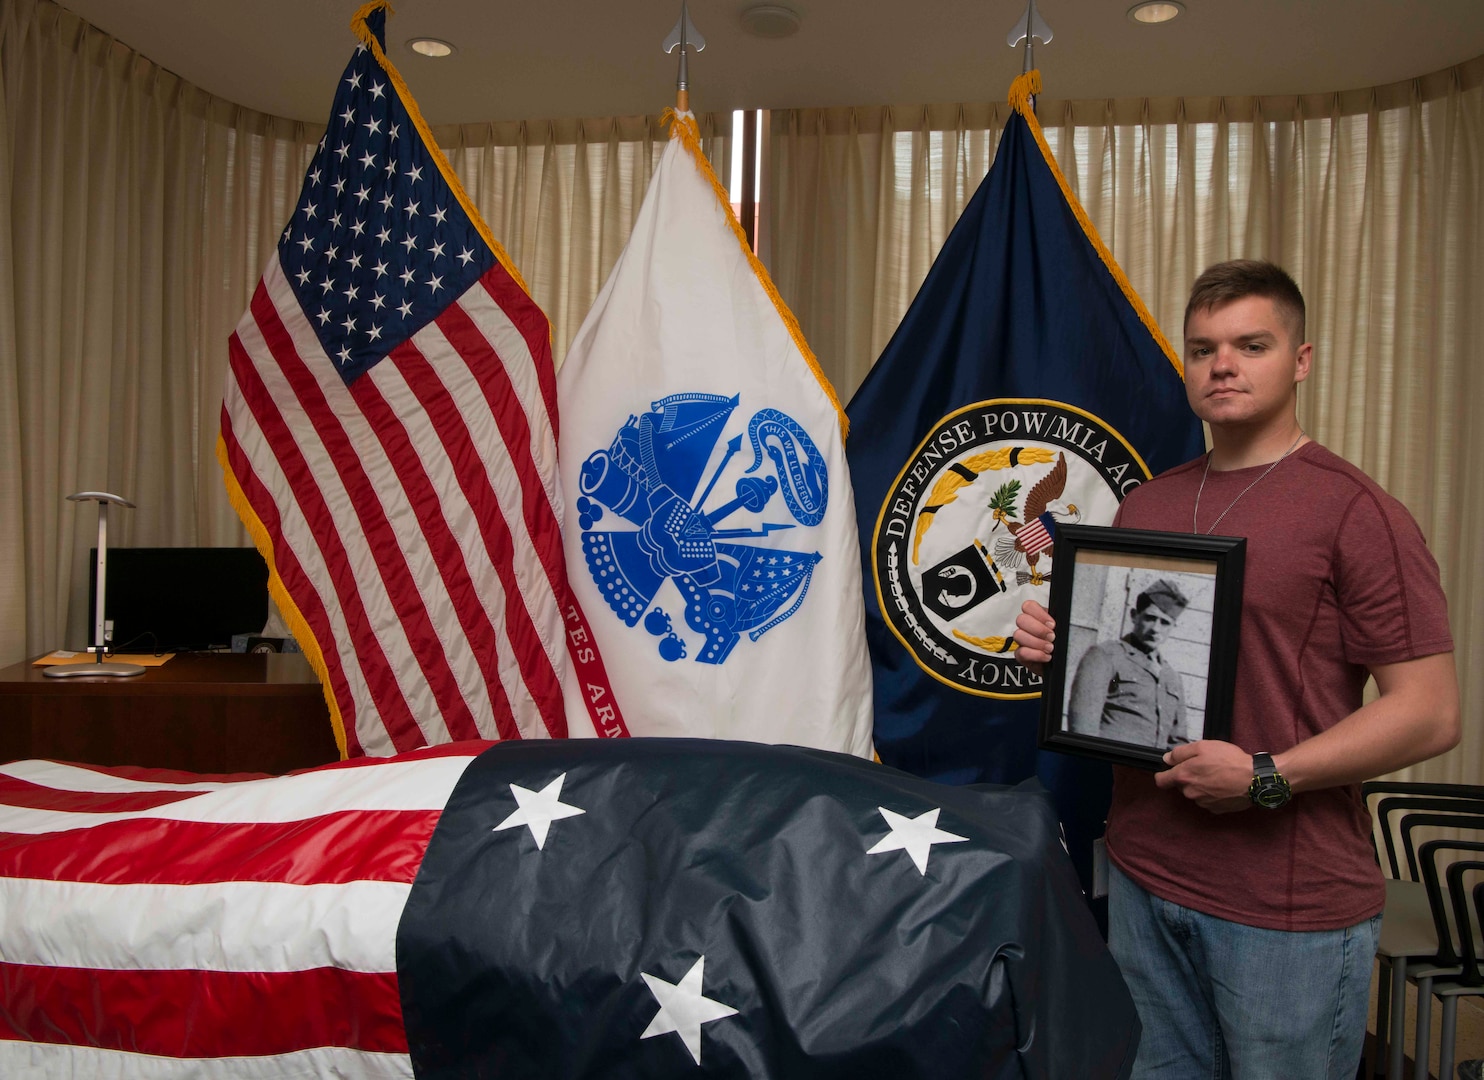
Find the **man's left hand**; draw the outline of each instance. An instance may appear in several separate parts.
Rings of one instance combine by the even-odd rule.
[[[1247,809],[1252,805],[1247,794],[1253,778],[1252,756],[1233,744],[1215,740],[1203,740],[1173,748],[1163,758],[1170,768],[1155,775],[1156,784],[1163,789],[1176,789],[1202,807],[1214,813],[1229,813]]]

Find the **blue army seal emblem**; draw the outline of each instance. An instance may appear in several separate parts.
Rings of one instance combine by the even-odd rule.
[[[581,467],[577,506],[586,566],[612,612],[629,628],[640,625],[657,639],[661,658],[722,665],[744,634],[753,642],[800,610],[821,555],[816,551],[787,550],[758,542],[779,530],[816,527],[824,518],[829,495],[827,463],[806,430],[787,414],[772,408],[759,409],[722,449],[721,440],[741,398],[704,393],[680,393],[652,402],[651,410],[628,418],[607,448],[592,452]],[[743,450],[744,434],[752,457],[749,465],[733,461]],[[671,581],[678,595],[660,592]],[[731,476],[730,492],[717,489]],[[671,611],[678,599],[680,620]]]
[[[871,553],[880,611],[886,624],[925,672],[966,693],[1002,698],[1034,697],[1042,684],[1015,660],[1014,620],[1025,600],[1049,601],[1057,528],[1064,523],[1110,524],[1120,499],[1150,476],[1146,465],[1122,436],[1099,418],[1063,403],[1038,399],[992,399],[964,407],[938,421],[908,459],[888,492],[878,516]]]

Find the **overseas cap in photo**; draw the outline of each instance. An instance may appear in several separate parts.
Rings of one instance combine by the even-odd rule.
[[[1139,595],[1137,606],[1142,608],[1149,603],[1155,604],[1172,619],[1178,618],[1189,604],[1189,600],[1176,584],[1166,579],[1158,579]]]

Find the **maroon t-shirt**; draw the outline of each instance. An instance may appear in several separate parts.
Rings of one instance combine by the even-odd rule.
[[[1364,473],[1316,443],[1308,443],[1263,476],[1266,466],[1209,474],[1201,497],[1198,527],[1203,534],[1222,515],[1215,534],[1248,538],[1231,741],[1248,752],[1280,752],[1332,726],[1361,706],[1368,665],[1396,663],[1453,650],[1438,569],[1411,514]],[[1285,808],[1212,815],[1177,792],[1158,790],[1150,772],[1117,767],[1107,833],[1109,855],[1122,870],[1155,896],[1232,921],[1270,929],[1304,931],[1342,928],[1379,913],[1385,889],[1370,845],[1370,822],[1357,784],[1297,794]],[[1205,461],[1201,457],[1136,488],[1122,504],[1114,524],[1126,527],[1189,533]]]

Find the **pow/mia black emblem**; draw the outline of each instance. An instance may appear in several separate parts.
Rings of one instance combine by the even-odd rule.
[[[969,693],[1006,698],[1036,697],[1041,683],[1014,660],[1014,619],[1025,599],[1048,600],[1057,529],[1064,523],[1110,524],[1120,499],[1150,475],[1147,467],[1119,433],[1094,416],[1060,403],[1036,399],[994,399],[964,407],[939,421],[906,462],[880,507],[871,554],[879,604],[885,621],[921,667],[936,678]]]
[[[980,543],[976,541],[924,573],[921,582],[921,594],[924,605],[940,618],[951,621],[1006,589],[998,568]]]

